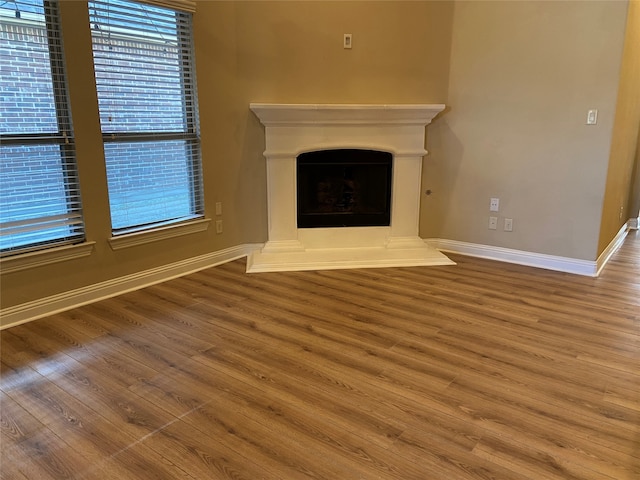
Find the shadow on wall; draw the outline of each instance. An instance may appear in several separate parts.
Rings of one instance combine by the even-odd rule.
[[[453,207],[452,201],[456,180],[464,157],[464,147],[451,128],[447,116],[452,108],[447,107],[427,128],[426,149],[429,153],[425,158],[423,165],[420,219],[420,237],[425,238],[440,238],[447,225],[448,214]],[[459,204],[455,208],[460,208]]]
[[[253,216],[254,221],[259,221],[260,225],[244,226],[248,230],[245,235],[252,235],[252,232],[262,232],[266,235],[268,228],[267,197],[267,185],[266,160],[264,156],[265,140],[263,127],[257,117],[250,110],[248,101],[245,116],[245,124],[242,139],[242,149],[240,169],[240,173],[237,177],[236,192],[242,192],[237,200],[240,204],[239,209],[242,211],[255,210],[258,204],[261,212]],[[254,242],[261,242],[266,241],[267,237],[262,238],[250,238]],[[248,187],[251,191],[246,191]]]
[[[633,174],[633,181],[629,207],[630,217],[635,218],[640,217],[640,129],[639,129],[637,142]]]

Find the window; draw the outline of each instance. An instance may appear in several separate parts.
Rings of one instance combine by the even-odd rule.
[[[81,242],[84,236],[80,197],[76,168],[73,132],[67,98],[61,37],[56,2],[39,0],[0,1],[0,102],[2,106],[0,116],[0,251],[3,256],[63,244]]]
[[[132,1],[116,0],[89,1],[95,71],[101,126],[105,152],[112,226],[115,235],[200,217],[203,212],[199,134],[195,74],[191,33],[191,14]]]

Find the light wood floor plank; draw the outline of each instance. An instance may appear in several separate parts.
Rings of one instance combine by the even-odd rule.
[[[242,259],[3,331],[0,335],[0,477],[14,480],[280,479],[487,480],[632,480],[640,478],[640,233],[632,231],[597,279],[455,255],[456,266],[245,274]]]

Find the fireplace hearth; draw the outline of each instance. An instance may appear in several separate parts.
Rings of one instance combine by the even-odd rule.
[[[273,104],[251,103],[250,108],[265,127],[265,155],[267,171],[268,240],[262,248],[251,253],[247,262],[247,273],[280,271],[441,265],[454,264],[446,256],[428,245],[418,236],[422,162],[425,155],[425,128],[437,114],[444,109],[444,105],[361,105]],[[388,170],[370,186],[364,186],[371,178],[360,170],[362,158],[374,156]],[[339,153],[340,161],[326,160],[325,152]],[[384,218],[371,221],[370,214],[381,214]],[[380,204],[380,194],[386,189],[383,196],[389,200]]]

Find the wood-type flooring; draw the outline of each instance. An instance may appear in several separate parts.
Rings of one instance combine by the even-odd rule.
[[[632,232],[597,279],[455,255],[456,266],[245,274],[243,259],[2,331],[0,392],[1,434],[0,476],[3,480],[118,479],[203,479],[458,480],[485,479],[534,480],[640,480],[640,234]]]

